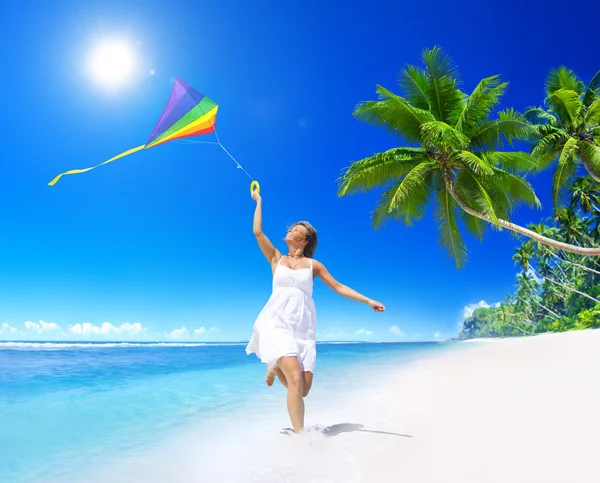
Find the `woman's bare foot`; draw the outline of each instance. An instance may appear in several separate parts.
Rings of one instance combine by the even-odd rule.
[[[268,369],[268,371],[265,378],[265,381],[268,386],[272,386],[273,383],[276,375],[275,369]]]

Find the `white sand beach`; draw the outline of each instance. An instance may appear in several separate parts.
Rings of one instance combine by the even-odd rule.
[[[267,390],[264,404],[220,422],[209,421],[148,454],[141,455],[134,461],[123,461],[114,469],[90,481],[165,482],[314,482],[501,483],[600,483],[599,437],[600,430],[600,330],[546,335],[526,338],[461,343],[443,355],[425,359],[402,368],[386,367],[366,368],[367,379],[352,380],[352,374],[340,374],[348,389],[332,395],[322,383],[307,400],[307,423],[329,426],[328,436],[318,432],[300,436],[283,436],[277,429],[289,424],[281,389],[275,387]]]
[[[417,371],[420,375],[407,380],[406,373],[380,383],[389,387],[388,391],[364,400],[363,404],[345,408],[343,415],[350,421],[360,421],[366,429],[405,433],[412,437],[399,437],[351,432],[344,435],[345,444],[352,446],[364,472],[363,482],[459,483],[585,483],[600,482],[600,331],[596,330],[546,335],[526,338],[473,342],[471,350],[445,355],[438,359],[425,361]]]

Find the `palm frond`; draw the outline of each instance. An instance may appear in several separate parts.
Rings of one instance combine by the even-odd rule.
[[[431,110],[436,120],[454,124],[451,117],[451,113],[456,111],[456,106],[460,104],[462,100],[462,93],[457,89],[458,75],[458,71],[454,65],[450,57],[443,52],[439,47],[423,50],[422,56],[428,75],[428,84],[427,97],[431,106]]]
[[[459,218],[463,221],[468,232],[474,236],[480,241],[482,241],[487,230],[489,225],[486,221],[471,215],[464,210],[460,210],[459,214]]]
[[[381,86],[378,86],[377,92],[382,100],[376,101],[369,101],[361,103],[354,110],[353,115],[358,119],[364,122],[378,126],[385,126],[390,133],[399,137],[403,136],[409,141],[421,141],[421,126],[423,122],[431,121],[435,119],[430,112],[412,106],[403,98],[394,94]]]
[[[583,99],[583,103],[585,107],[589,107],[600,95],[600,70],[594,76],[588,85]]]
[[[445,190],[446,186],[444,180],[443,172],[440,170],[436,170],[432,172],[432,174],[430,187],[432,193],[441,190]]]
[[[511,195],[512,199],[525,202],[530,208],[541,208],[542,205],[535,192],[533,186],[521,177],[512,173],[503,170],[499,168],[493,167],[494,175],[494,181],[500,190]]]
[[[585,87],[583,82],[579,80],[574,72],[564,66],[559,67],[551,70],[548,75],[545,82],[545,87],[546,95],[549,97],[557,91],[563,89],[574,91],[580,95],[583,93]]]
[[[572,129],[576,129],[581,122],[580,115],[583,106],[578,93],[572,90],[560,89],[555,91],[549,96],[548,101],[552,106],[554,111],[558,113],[559,117],[566,121],[566,124]]]
[[[414,190],[412,195],[402,206],[394,207],[390,204],[397,189],[396,185],[389,186],[380,196],[376,205],[371,214],[373,228],[377,230],[382,228],[385,223],[393,219],[403,222],[408,226],[412,225],[416,221],[422,218],[426,210],[428,191],[425,184]]]
[[[585,161],[586,167],[596,179],[600,178],[600,146],[598,146],[588,142],[581,142],[579,148],[579,154],[581,159]]]
[[[600,97],[590,104],[590,105],[587,111],[585,119],[585,125],[593,125],[600,124]]]
[[[539,135],[539,139],[548,135],[552,134],[561,133],[565,134],[564,129],[558,124],[555,126],[548,124],[539,124],[534,126]]]
[[[507,189],[500,183],[498,181],[496,173],[492,176],[483,176],[477,177],[477,180],[488,195],[491,204],[498,219],[510,220],[510,216],[515,206],[519,204],[519,200],[513,199]],[[477,176],[471,172],[471,176]]]
[[[440,149],[448,148],[459,149],[468,146],[469,142],[469,138],[462,133],[451,126],[441,121],[430,121],[422,124],[422,140],[426,145],[435,146]]]
[[[456,66],[450,56],[444,53],[442,49],[436,46],[431,49],[427,48],[422,51],[422,60],[426,67],[428,76],[437,78],[448,77],[459,81],[459,72]]]
[[[498,75],[482,79],[472,92],[460,106],[460,112],[456,114],[457,120],[455,128],[469,136],[474,133],[478,125],[487,120],[493,107],[499,103],[499,99],[504,92],[508,83],[500,83]]]
[[[374,228],[379,228],[386,219],[393,217],[405,222],[409,226],[416,220],[421,219],[426,209],[427,199],[432,172],[435,168],[437,164],[430,162],[423,162],[416,166],[400,181],[389,187],[382,195],[372,215]]]
[[[558,122],[557,118],[551,113],[539,107],[530,107],[524,112],[524,116],[530,123],[535,124],[548,124],[552,126],[556,126]]]
[[[352,163],[337,180],[339,184],[338,191],[338,196],[342,197],[360,192],[365,192],[372,189],[398,180],[405,176],[418,164],[427,158],[424,150],[417,148],[394,148],[374,155]]]
[[[490,175],[494,173],[487,157],[480,157],[476,154],[465,150],[455,150],[451,157],[451,161],[457,161],[465,165],[478,175]]]
[[[552,193],[554,205],[557,206],[560,204],[560,196],[562,188],[566,186],[568,182],[575,173],[577,167],[575,160],[579,146],[578,139],[571,137],[566,142],[563,147],[559,157],[557,167],[554,174],[553,179]]]
[[[426,110],[430,109],[430,104],[427,97],[428,83],[427,72],[420,68],[410,65],[408,65],[406,69],[401,73],[399,80],[399,85],[403,91],[408,102],[413,106],[420,109]]]
[[[540,161],[539,159],[532,155],[524,152],[501,152],[493,151],[491,152],[483,152],[479,154],[491,165],[493,165],[503,168],[501,169],[517,172],[536,172],[545,167]]]
[[[569,207],[574,211],[579,205],[584,213],[589,213],[593,211],[596,206],[600,205],[600,187],[589,175],[575,179],[569,189],[571,196]]]
[[[537,158],[542,166],[546,166],[555,160],[560,154],[564,145],[570,138],[568,133],[561,129],[562,130],[557,130],[543,137],[532,150],[532,155]]]
[[[467,203],[472,208],[490,218],[493,224],[499,226],[498,221],[498,216],[496,212],[496,204],[481,182],[482,178],[472,173],[469,169],[462,169],[457,173],[454,184],[454,188],[463,201]]]
[[[498,112],[499,119],[481,124],[471,139],[471,144],[479,149],[492,148],[502,145],[503,136],[510,145],[514,140],[524,140],[529,141],[539,137],[538,133],[533,125],[528,122],[522,114],[511,108]]]
[[[446,249],[449,255],[455,259],[457,269],[463,266],[467,257],[467,248],[465,243],[458,228],[456,212],[457,208],[457,204],[446,189],[438,191],[436,198],[437,203],[434,215],[438,225],[440,245]]]

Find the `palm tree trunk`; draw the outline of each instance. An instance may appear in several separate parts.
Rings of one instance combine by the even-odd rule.
[[[542,308],[552,314],[558,319],[560,319],[560,315],[559,315],[550,309],[546,307],[542,304],[536,301],[537,304]]]
[[[600,300],[598,300],[593,297],[578,290],[561,283],[549,278],[542,275],[537,272],[534,267],[530,265],[530,267],[537,276],[541,278],[568,290],[588,298],[593,301],[599,304],[600,304]]]
[[[596,303],[600,304],[600,300],[598,300],[591,296],[582,292],[567,286],[561,283],[545,277],[542,277],[546,280],[547,280],[552,283],[560,286],[566,289],[576,293],[589,299],[595,302]]]
[[[552,255],[562,262],[578,267],[589,272],[596,273],[594,274],[600,275],[600,272],[576,263],[562,258],[550,251],[549,251]],[[564,276],[564,271],[563,274]]]
[[[566,260],[564,260],[557,255],[545,245],[542,245],[545,250],[554,257],[558,259],[560,261],[558,262],[565,261],[566,263]],[[556,265],[555,265],[560,271],[563,277],[567,277],[565,273],[560,264],[561,263],[556,263]]]
[[[600,256],[600,247],[588,248],[580,247],[551,239],[536,233],[533,231],[502,219],[497,219],[500,226],[557,249],[588,256]],[[470,215],[490,223],[495,224],[491,218],[485,214],[481,213],[467,205],[456,192],[453,187],[452,181],[449,173],[444,174],[446,186],[450,194],[461,208]]]
[[[535,299],[535,296],[532,296],[533,301],[540,307],[552,314],[558,319],[560,318],[560,316],[550,309],[546,307]],[[522,303],[526,303],[523,299],[519,297],[520,300],[524,302]]]

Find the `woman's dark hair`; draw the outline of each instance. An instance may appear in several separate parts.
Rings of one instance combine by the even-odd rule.
[[[309,258],[313,258],[318,242],[317,231],[309,222],[305,221],[298,221],[291,226],[290,229],[295,226],[300,225],[304,227],[307,231],[305,239],[308,242],[304,249],[303,255]]]

